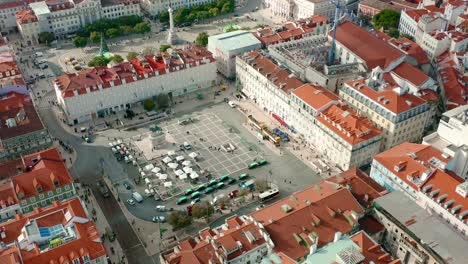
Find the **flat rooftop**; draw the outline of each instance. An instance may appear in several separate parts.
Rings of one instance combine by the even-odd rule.
[[[466,250],[468,246],[468,239],[459,232],[455,230],[437,215],[430,214],[401,192],[395,191],[374,200],[377,204],[390,214],[420,239],[425,246],[431,249],[439,255],[442,259],[446,260],[450,263],[465,263],[468,258],[468,251]],[[407,223],[413,223],[408,225]]]
[[[250,32],[243,30],[238,30],[236,31],[230,32],[218,35],[210,36],[209,39],[213,39],[222,44],[222,47],[218,47],[226,51],[230,51],[237,50],[242,48],[257,45],[259,49],[261,46],[261,42]]]

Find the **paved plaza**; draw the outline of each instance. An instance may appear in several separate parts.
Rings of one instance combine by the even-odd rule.
[[[186,141],[194,146],[195,150],[201,154],[198,163],[202,168],[206,169],[211,173],[214,178],[226,174],[233,174],[245,168],[255,159],[260,159],[253,146],[249,148],[249,143],[240,136],[236,128],[232,126],[214,113],[204,113],[199,115],[195,114],[191,115],[196,121],[187,125],[179,125],[177,120],[173,120],[165,127],[174,138],[181,144]],[[221,145],[230,143],[236,148],[233,152],[226,152]]]

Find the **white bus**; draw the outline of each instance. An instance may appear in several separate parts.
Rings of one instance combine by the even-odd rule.
[[[263,203],[268,201],[276,197],[277,196],[279,196],[279,190],[275,188],[271,189],[270,189],[264,192],[259,195],[259,201]]]

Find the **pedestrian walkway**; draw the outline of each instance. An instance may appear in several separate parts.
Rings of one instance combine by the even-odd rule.
[[[323,159],[323,155],[311,144],[307,143],[297,134],[288,133],[291,137],[291,141],[283,145],[283,150],[285,149],[294,154],[297,158],[301,160],[308,166],[318,173],[319,173],[322,178],[326,179],[342,171],[331,161]],[[248,100],[240,100],[236,101],[240,109],[246,116],[251,115],[260,122],[262,122],[270,128],[280,127],[282,126],[277,120],[270,116],[265,112],[260,110],[253,102],[247,99]],[[317,166],[322,167],[326,166],[330,168],[327,172],[324,168],[322,172],[317,170]],[[271,149],[278,150],[278,148],[274,147]]]
[[[98,231],[104,239],[104,244],[106,248],[109,259],[112,263],[127,263],[125,257],[124,253],[117,239],[111,242],[105,235],[106,233],[106,228],[110,229],[110,226],[105,217],[95,198],[93,194],[87,186],[82,186],[81,184],[77,184],[78,194],[87,210],[88,214],[88,217],[94,221],[96,225]]]

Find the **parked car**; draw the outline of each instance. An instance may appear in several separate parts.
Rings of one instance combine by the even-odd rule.
[[[136,192],[133,192],[132,194],[132,198],[138,202],[139,203],[141,203],[143,201],[143,197],[140,193]]]
[[[236,189],[234,190],[228,194],[228,197],[232,199],[237,196],[237,195],[239,191],[239,190]]]
[[[132,189],[131,188],[131,185],[126,181],[124,181],[123,186],[128,190]]]
[[[228,104],[231,108],[235,108],[237,106],[233,101],[229,101]]]
[[[166,220],[164,216],[154,216],[152,219],[153,222],[160,223],[164,223]]]
[[[172,211],[175,209],[173,208],[169,208],[163,205],[158,205],[155,207],[156,211],[163,212]]]
[[[126,201],[129,205],[134,206],[136,203],[134,199],[130,198],[131,199],[127,199]]]

